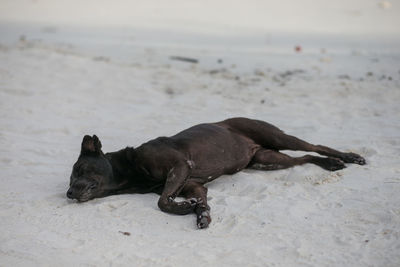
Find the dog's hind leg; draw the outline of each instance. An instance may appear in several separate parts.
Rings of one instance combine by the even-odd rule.
[[[338,158],[347,163],[355,163],[363,166],[366,162],[364,158],[357,154],[353,153],[347,153],[336,150],[326,146],[318,145],[314,145],[300,139],[296,137],[288,135],[283,132],[279,134],[274,138],[274,147],[278,150],[297,150],[311,152],[315,152],[322,155],[330,157]]]
[[[265,149],[261,149],[257,151],[249,165],[248,168],[251,168],[261,170],[272,170],[283,169],[307,163],[312,163],[317,165],[327,170],[334,171],[339,170],[345,168],[344,164],[341,160],[334,158],[329,158],[307,155],[300,157],[291,157],[283,153],[272,150]]]
[[[366,163],[365,159],[359,155],[354,153],[346,153],[324,146],[311,144],[294,136],[288,135],[278,128],[268,123],[262,121],[243,118],[234,118],[222,122],[222,124],[228,125],[235,130],[244,135],[250,138],[265,148],[275,150],[297,150],[311,152],[315,152],[322,155],[330,157],[338,158],[347,163],[354,163],[362,165]]]
[[[197,225],[199,229],[207,228],[211,221],[210,212],[210,208],[207,203],[207,188],[201,184],[197,182],[193,181],[188,181],[182,190],[182,195],[188,199],[193,199],[193,198],[197,199],[197,204],[194,211],[195,211],[197,218]]]
[[[346,163],[353,163],[363,165],[366,163],[365,159],[359,155],[354,153],[347,153],[336,150],[326,146],[320,145],[314,145],[300,139],[296,137],[288,135],[282,132],[282,133],[278,135],[275,139],[274,147],[278,150],[297,150],[311,152],[315,152],[322,155],[330,157],[342,159],[341,160]]]

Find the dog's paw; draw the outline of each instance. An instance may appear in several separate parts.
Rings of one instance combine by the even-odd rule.
[[[197,215],[197,226],[199,229],[203,229],[208,227],[211,221],[211,219],[209,211],[206,210],[201,213],[202,214]]]
[[[176,202],[171,196],[167,201],[160,199],[158,203],[159,208],[163,211],[166,212],[175,214],[184,215],[194,212],[198,202],[197,199],[193,198],[178,202]]]
[[[339,159],[331,158],[327,158],[327,169],[331,171],[335,171],[346,168],[346,167],[343,161]]]
[[[361,165],[365,165],[366,164],[366,160],[362,157],[359,155],[355,153],[344,153],[343,157],[342,155],[342,160],[346,163],[353,163]]]
[[[319,157],[314,160],[314,161],[316,164],[325,169],[331,171],[335,171],[346,168],[346,167],[343,161],[339,159],[335,158],[319,158]]]

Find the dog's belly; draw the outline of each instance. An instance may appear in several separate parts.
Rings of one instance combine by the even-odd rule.
[[[223,174],[230,174],[235,173],[247,167],[255,153],[260,147],[250,139],[221,126],[213,124],[203,124],[188,129],[172,137],[181,149],[180,150],[185,152],[189,161],[192,163],[191,177],[199,179],[203,182],[210,181],[218,177]]]

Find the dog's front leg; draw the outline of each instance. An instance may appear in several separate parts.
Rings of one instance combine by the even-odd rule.
[[[188,165],[184,162],[180,162],[171,169],[168,173],[164,189],[162,193],[158,202],[158,205],[161,210],[165,212],[183,215],[193,212],[195,208],[197,203],[197,199],[189,199],[184,201],[178,202],[175,201],[176,196],[180,193],[189,175],[190,170]]]

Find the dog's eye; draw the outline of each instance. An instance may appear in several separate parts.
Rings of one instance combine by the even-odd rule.
[[[96,189],[98,185],[98,183],[92,183],[94,184],[90,185],[89,189],[92,190]]]

